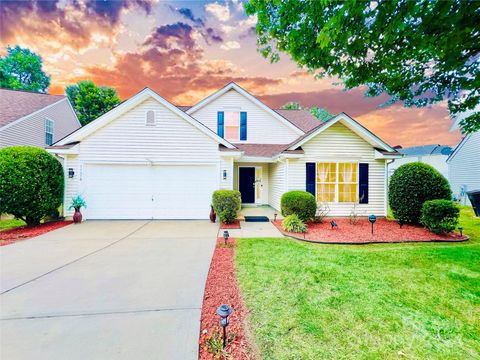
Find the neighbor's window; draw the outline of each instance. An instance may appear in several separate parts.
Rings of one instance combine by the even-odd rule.
[[[327,163],[317,163],[317,201],[322,202],[355,202],[358,198],[358,163],[352,163],[342,162],[338,163],[334,162],[329,162]]]
[[[45,141],[46,145],[51,145],[53,144],[54,134],[54,121],[49,119],[46,119],[45,122]]]
[[[239,141],[240,135],[240,112],[224,112],[225,119],[224,120],[224,138],[229,141]]]
[[[146,112],[146,125],[155,125],[155,115],[154,111],[150,110]]]

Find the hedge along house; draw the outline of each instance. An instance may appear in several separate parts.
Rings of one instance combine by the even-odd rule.
[[[348,216],[354,204],[359,202],[357,209],[361,212],[383,216],[387,214],[387,162],[402,156],[391,147],[347,115],[342,113],[325,122],[321,122],[303,110],[272,110],[236,84],[231,83],[192,107],[176,107],[150,89],[146,88],[96,120],[54,144],[49,151],[64,159],[66,182],[65,209],[74,195],[81,194],[89,206],[83,213],[87,219],[208,219],[212,192],[217,189],[237,189],[241,192],[243,206],[269,205],[278,210],[282,193],[291,190],[306,190],[315,195],[318,202],[329,202],[331,216]]]

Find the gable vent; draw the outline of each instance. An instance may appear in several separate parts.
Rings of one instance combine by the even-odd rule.
[[[155,124],[155,115],[154,111],[150,110],[146,112],[146,125],[154,126]]]

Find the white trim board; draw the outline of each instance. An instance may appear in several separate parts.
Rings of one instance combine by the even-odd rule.
[[[186,111],[187,114],[192,114],[209,103],[213,101],[232,89],[236,91],[262,109],[281,122],[291,129],[300,136],[304,134],[304,132],[292,123],[276,112],[264,104],[259,100],[248,92],[235,83],[231,82],[219,90],[202,100]]]
[[[149,88],[147,87],[127,100],[103,115],[81,128],[55,143],[54,145],[64,145],[76,141],[80,141],[87,136],[93,133],[136,106],[147,99],[152,98],[205,134],[217,142],[228,148],[235,149],[236,147],[224,139],[220,137],[211,130],[172,104]]]

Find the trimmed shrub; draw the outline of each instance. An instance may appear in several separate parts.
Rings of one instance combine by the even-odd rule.
[[[452,196],[451,190],[448,181],[435,169],[431,166],[420,162],[415,162],[401,165],[393,174],[390,179],[389,190],[389,203],[395,219],[403,221],[407,223],[418,223],[420,219],[422,206],[425,201],[439,199],[451,200]]]
[[[281,198],[281,210],[283,216],[287,216],[292,214],[296,214],[302,221],[306,221],[310,220],[314,218],[316,214],[317,206],[315,198],[313,195],[305,191],[290,191],[283,194]]]
[[[44,150],[39,148],[27,146],[18,146],[14,147],[8,147],[0,150],[0,213],[8,213],[26,222],[28,226],[37,225],[44,218],[54,213],[62,203],[64,187],[64,177],[62,165],[56,158]]]
[[[213,193],[212,200],[212,205],[215,212],[223,223],[228,224],[233,223],[237,217],[237,214],[241,207],[241,195],[239,191],[235,190],[218,190]]]
[[[427,229],[437,234],[444,233],[448,233],[454,230],[458,224],[460,212],[458,205],[452,201],[439,199],[437,200],[431,200],[424,203],[422,207],[422,213],[420,221]]]
[[[295,214],[291,214],[284,218],[282,222],[282,228],[287,231],[297,233],[303,233],[307,231],[307,227],[305,223]]]

